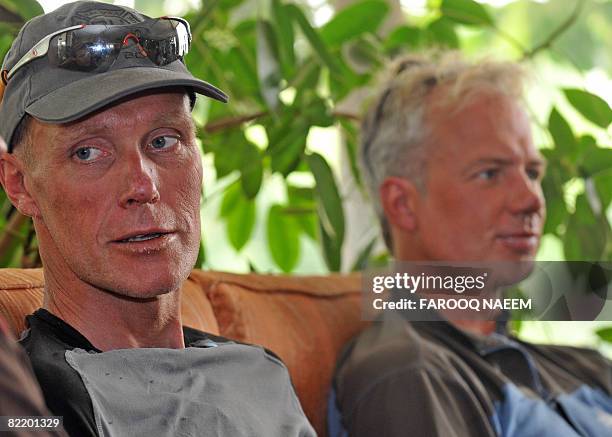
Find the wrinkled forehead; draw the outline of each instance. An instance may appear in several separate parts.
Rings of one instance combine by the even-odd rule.
[[[38,146],[50,147],[60,143],[64,144],[81,137],[98,134],[103,135],[115,135],[122,129],[139,126],[159,127],[166,126],[178,126],[183,127],[191,132],[194,128],[194,124],[191,114],[191,106],[189,94],[181,89],[168,88],[161,90],[150,90],[125,98],[72,122],[57,124],[47,123],[36,119],[32,119],[31,132]],[[40,153],[44,153],[43,149],[38,151]]]

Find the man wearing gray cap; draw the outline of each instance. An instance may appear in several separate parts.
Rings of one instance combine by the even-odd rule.
[[[191,75],[182,62],[192,40],[188,23],[179,18],[152,19],[129,8],[93,2],[75,2],[25,23],[2,65],[3,98],[0,107],[0,133],[8,142],[8,152],[0,156],[0,179],[10,200],[20,212],[33,218],[45,274],[44,306],[26,319],[29,329],[20,341],[28,353],[51,413],[64,417],[64,426],[70,435],[169,435],[228,435],[303,436],[314,435],[291,386],[287,370],[277,357],[262,348],[240,344],[181,326],[180,287],[195,263],[199,246],[202,167],[190,111],[197,93],[225,102],[225,93]]]

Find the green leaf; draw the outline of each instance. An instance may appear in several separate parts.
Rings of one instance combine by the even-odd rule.
[[[374,237],[362,250],[355,261],[350,271],[361,271],[366,268],[373,249],[376,243],[378,238]]]
[[[268,139],[268,144],[267,151],[270,152],[288,135],[294,131],[295,121],[300,122],[301,120],[295,116],[295,108],[289,107],[279,111],[279,118],[275,117],[270,120],[270,122],[265,125],[266,132]]]
[[[414,49],[420,48],[422,46],[424,37],[423,32],[420,28],[411,26],[400,26],[396,28],[389,34],[384,43],[384,48],[387,53],[392,53],[399,48]]]
[[[238,203],[227,219],[227,227],[228,237],[231,244],[237,251],[241,250],[248,241],[252,233],[255,224],[256,212],[254,201],[243,198],[243,201]]]
[[[279,101],[278,96],[280,89],[280,81],[281,77],[280,66],[276,35],[272,26],[267,20],[259,20],[257,24],[257,67],[261,93],[268,107],[273,110],[277,109]]]
[[[610,171],[601,172],[594,176],[593,180],[604,211],[609,207],[612,201],[612,170],[608,170]]]
[[[582,158],[580,166],[583,176],[593,176],[598,173],[612,169],[612,148],[607,148],[597,147],[596,145],[592,145],[586,149],[582,155]]]
[[[334,119],[325,101],[318,96],[312,89],[310,92],[306,92],[306,94],[303,98],[303,104],[301,109],[302,115],[311,125],[326,127],[332,126],[334,122]]]
[[[612,110],[608,104],[600,97],[586,91],[578,89],[564,89],[564,94],[573,107],[587,119],[597,125],[605,129],[612,123]]]
[[[314,240],[317,240],[317,228],[316,203],[314,199],[314,191],[312,188],[304,187],[298,187],[288,184],[287,187],[287,195],[290,208],[291,207],[302,211],[298,214],[294,214],[294,217],[301,229],[307,236]]]
[[[546,159],[548,168],[555,168],[559,173],[559,180],[561,184],[563,184],[569,181],[573,178],[579,176],[576,167],[558,149],[552,149],[548,148],[546,149],[541,149],[540,152],[544,157]]]
[[[242,189],[247,198],[251,199],[255,198],[260,189],[263,178],[263,164],[261,155],[259,149],[253,143],[246,141],[241,152],[243,157],[243,161],[240,169],[241,173],[241,183]]]
[[[562,178],[561,172],[558,166],[550,165],[542,182],[542,187],[546,201],[546,220],[543,232],[544,234],[551,233],[558,235],[557,231],[560,224],[564,223],[568,214],[567,208],[564,197],[563,186],[564,182]]]
[[[240,201],[241,194],[239,186],[234,182],[226,188],[224,192],[223,197],[220,208],[219,216],[222,218],[227,218],[232,212],[236,207]]]
[[[302,32],[321,61],[333,72],[340,72],[340,68],[337,63],[328,50],[327,47],[317,32],[313,28],[308,21],[301,10],[295,5],[291,4],[286,6],[293,19],[298,25],[302,31]]]
[[[609,225],[606,220],[605,216],[596,216],[593,212],[584,193],[576,197],[576,208],[574,214],[571,215],[568,221],[563,243],[565,258],[569,261],[597,261],[601,259],[607,242],[609,238]]]
[[[10,11],[22,17],[26,21],[36,16],[44,14],[44,10],[37,1],[33,0],[0,0],[0,5]]]
[[[275,143],[270,142],[268,149],[271,159],[271,168],[273,172],[278,172],[285,176],[295,169],[299,162],[305,149],[309,126],[302,122],[297,124],[283,137],[279,141]]]
[[[343,119],[340,119],[340,124],[343,129],[345,150],[348,157],[351,171],[353,177],[360,188],[363,188],[363,183],[360,170],[359,169],[357,157],[358,141],[356,129],[351,123]]]
[[[355,89],[365,85],[371,80],[371,74],[358,74],[355,72],[344,63],[342,57],[338,57],[337,59],[340,66],[340,71],[338,72],[331,71],[329,78],[330,97],[337,102],[340,101]]]
[[[228,238],[232,246],[237,250],[241,250],[248,241],[253,231],[256,215],[255,203],[245,197],[239,185],[235,183],[227,188],[223,197],[220,210],[220,216],[226,219]]]
[[[595,331],[595,333],[599,338],[605,342],[610,343],[612,343],[612,326],[610,327],[601,328]]]
[[[242,131],[238,129],[234,129],[217,136],[216,135],[215,141],[207,144],[214,154],[214,161],[217,174],[217,178],[221,178],[236,170],[240,170],[243,166],[244,158],[241,153],[237,153],[235,147],[242,147],[247,141]]]
[[[452,20],[462,24],[471,25],[493,25],[494,21],[485,8],[477,2],[473,0],[443,0],[440,9],[443,15]]]
[[[238,48],[232,48],[226,56],[225,59],[227,67],[227,72],[234,76],[235,80],[231,82],[240,87],[241,94],[255,93],[259,94],[258,74],[254,65],[245,51]],[[238,90],[231,89],[232,95],[237,94]]]
[[[331,46],[338,46],[351,39],[364,33],[375,33],[389,11],[389,6],[385,1],[377,0],[366,0],[352,4],[339,11],[331,20],[322,27],[320,31],[323,42]]]
[[[442,17],[429,24],[427,28],[427,36],[431,44],[451,48],[459,48],[459,40],[453,24],[448,20]]]
[[[577,149],[576,139],[569,125],[559,112],[553,107],[549,116],[548,127],[556,147],[562,155],[569,157],[573,163],[576,157]]]
[[[297,186],[287,184],[287,193],[290,206],[302,206],[313,207],[316,205],[315,201],[314,188]]]
[[[323,250],[324,259],[329,270],[333,272],[338,272],[341,268],[341,248],[342,244],[335,236],[328,233],[321,217],[319,217],[319,228]]]
[[[291,141],[284,147],[277,149],[271,156],[271,166],[272,170],[286,176],[290,173],[295,170],[299,163],[306,146],[306,137],[298,134],[297,136],[288,137]]]
[[[292,77],[295,69],[294,34],[293,24],[291,20],[291,16],[286,6],[282,4],[280,0],[272,0],[272,13],[273,19],[272,23],[276,28],[276,32],[278,36],[278,43],[279,47],[282,71],[285,78]]]
[[[330,236],[338,246],[341,246],[344,238],[344,216],[342,202],[331,169],[323,157],[318,154],[314,153],[306,156],[306,160],[314,176],[316,183],[315,191],[320,209],[319,213],[321,222],[326,234]]]
[[[300,71],[296,77],[294,84],[297,91],[295,98],[294,105],[299,105],[301,101],[317,87],[321,73],[321,66],[315,62],[306,62],[306,64]]]
[[[267,228],[268,243],[271,255],[276,264],[286,273],[292,271],[297,263],[299,255],[299,230],[293,218],[283,213],[283,206],[276,204],[270,208],[268,213]]]

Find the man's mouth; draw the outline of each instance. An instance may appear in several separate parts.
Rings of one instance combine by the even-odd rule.
[[[498,240],[505,246],[513,251],[525,253],[536,251],[539,243],[539,234],[532,232],[517,232],[515,233],[507,233],[497,236]]]
[[[127,234],[123,235],[112,241],[118,243],[133,243],[144,242],[148,241],[162,238],[168,235],[174,233],[166,230],[156,229],[149,230],[137,231]]]
[[[150,240],[161,237],[162,236],[166,234],[164,233],[150,233],[146,234],[141,234],[137,235],[127,238],[118,240],[118,242],[122,243],[129,242],[137,242]]]

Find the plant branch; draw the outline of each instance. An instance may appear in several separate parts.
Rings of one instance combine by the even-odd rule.
[[[494,23],[491,26],[492,28],[498,35],[509,43],[522,53],[525,54],[527,50],[521,43],[510,34],[505,31],[499,27]]]
[[[269,114],[269,111],[260,111],[255,113],[241,116],[231,117],[222,118],[215,121],[207,124],[204,129],[206,133],[213,133],[238,126],[244,123],[260,118]]]
[[[360,122],[361,122],[362,118],[354,113],[349,112],[337,111],[333,110],[332,113],[333,116],[338,118],[342,118],[353,121]]]
[[[528,59],[532,58],[539,52],[550,47],[555,41],[559,37],[564,33],[575,23],[579,16],[581,12],[582,8],[584,4],[584,0],[578,0],[574,9],[571,15],[556,29],[541,43],[527,52],[524,52],[523,59]]]

